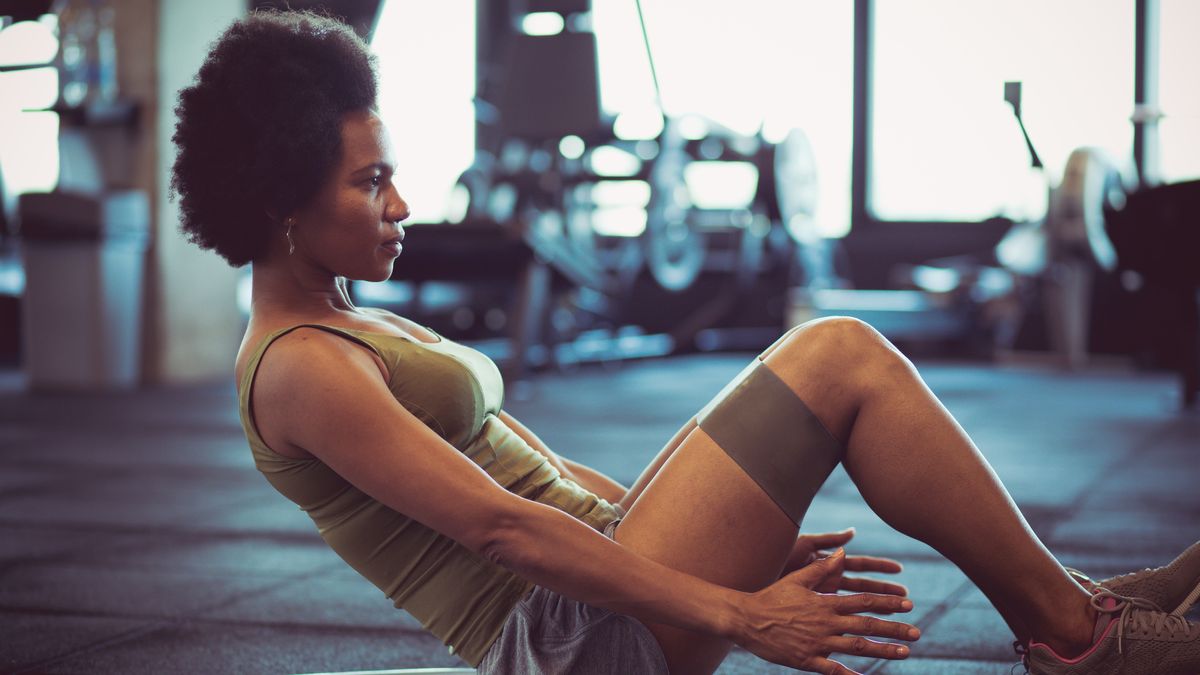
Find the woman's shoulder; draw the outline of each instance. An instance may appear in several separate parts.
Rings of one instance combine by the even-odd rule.
[[[324,356],[331,353],[340,353],[353,358],[368,357],[375,361],[385,379],[388,373],[378,355],[368,342],[353,334],[354,331],[369,332],[370,328],[342,322],[333,322],[310,317],[280,317],[256,321],[252,318],[245,332],[236,358],[235,369],[236,382],[241,386],[250,368],[260,369],[253,361],[257,355],[262,362],[264,354],[269,347],[272,355],[268,369],[273,365],[283,366],[285,370],[294,365],[302,364],[310,358]],[[260,377],[256,371],[255,380]]]

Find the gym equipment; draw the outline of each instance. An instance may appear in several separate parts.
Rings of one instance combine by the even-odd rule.
[[[710,121],[698,120],[709,131],[701,138],[682,132],[684,120],[670,119],[663,112],[649,34],[637,4],[643,42],[663,124],[657,138],[630,142],[616,137],[611,120],[602,117],[599,107],[595,36],[587,30],[567,30],[551,35],[528,35],[510,30],[491,36],[476,104],[479,121],[477,160],[458,181],[468,196],[467,218],[488,217],[498,222],[527,221],[527,237],[561,239],[562,258],[554,265],[579,283],[611,295],[621,295],[643,265],[664,289],[681,292],[690,286],[702,269],[709,248],[700,230],[725,226],[744,227],[746,213],[705,213],[689,200],[686,175],[690,164],[699,161],[745,161],[759,171],[758,188],[749,209],[768,214],[771,224],[781,224],[783,211],[795,223],[811,218],[816,198],[811,148],[801,132],[792,133],[778,148],[757,136],[741,136]],[[616,237],[600,234],[586,222],[590,206],[571,189],[606,181],[649,183],[645,229],[635,237],[642,255]],[[635,167],[623,176],[601,175],[588,161],[601,150],[623,152]],[[569,17],[585,11],[580,3],[555,10]],[[559,149],[567,138],[579,148],[570,158]],[[809,228],[794,228],[800,240],[813,241]],[[513,16],[506,25],[519,25]]]
[[[1087,360],[1090,332],[1090,311],[1094,273],[1097,269],[1110,271],[1115,267],[1116,255],[1104,228],[1103,208],[1124,203],[1125,191],[1121,175],[1098,149],[1077,147],[1068,157],[1062,179],[1057,187],[1053,186],[1026,130],[1021,115],[1021,82],[1005,82],[1004,99],[1011,105],[1021,129],[1034,168],[1040,169],[1047,182],[1047,212],[1041,220],[1013,226],[996,247],[996,259],[1015,274],[1036,278],[1051,346],[1067,368],[1081,367]],[[1013,322],[1018,322],[1027,309],[1018,305]]]
[[[1157,289],[1169,306],[1168,310],[1153,313],[1148,333],[1162,335],[1166,340],[1167,358],[1180,376],[1182,404],[1185,408],[1195,406],[1200,398],[1200,306],[1197,295],[1200,284],[1200,266],[1195,263],[1200,247],[1200,180],[1141,189],[1130,194],[1123,208],[1108,207],[1105,211],[1106,226],[1117,254],[1118,269],[1135,272],[1145,280],[1148,289]]]
[[[478,338],[487,335],[471,317],[492,316],[490,335],[502,326],[512,347],[510,377],[530,366],[663,353],[691,346],[702,332],[707,346],[762,346],[775,337],[783,323],[782,308],[787,286],[800,278],[811,284],[832,276],[812,224],[816,193],[811,148],[802,133],[794,132],[776,146],[761,135],[738,134],[706,119],[662,117],[661,131],[653,138],[623,139],[600,110],[595,36],[587,25],[587,0],[574,0],[566,5],[513,0],[480,4],[476,156],[455,187],[463,203],[449,224],[410,227],[410,256],[396,266],[396,281],[410,281],[429,290],[456,280],[470,289],[441,315],[416,313],[453,339]],[[695,176],[719,167],[747,169],[751,177],[745,203],[712,205],[694,188]],[[522,32],[523,18],[534,10],[559,13],[564,29],[556,33],[532,35]],[[645,22],[641,26],[648,64],[658,86]],[[741,341],[715,337],[713,331],[729,327],[741,332]],[[418,308],[431,309],[420,288],[414,294]],[[752,327],[763,333],[746,343],[744,329]],[[459,325],[440,323],[447,315]]]

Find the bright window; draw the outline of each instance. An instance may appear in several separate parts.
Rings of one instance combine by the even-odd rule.
[[[445,221],[452,189],[459,175],[473,162],[475,118],[472,100],[475,93],[475,0],[385,0],[371,45],[379,60],[380,90],[380,112],[391,133],[397,156],[396,186],[413,213],[410,222],[438,222]]]
[[[48,67],[0,73],[0,172],[3,176],[7,209],[12,209],[17,195],[26,192],[51,191],[58,182],[59,164],[57,138],[59,117],[53,112],[24,112],[52,107],[57,97],[58,79],[56,69]],[[0,66],[44,64],[54,58],[58,43],[53,33],[53,16],[48,16],[45,22],[23,22],[11,25],[0,32]]]
[[[1131,171],[1134,49],[1134,0],[1014,0],[975,2],[956,0],[876,0],[869,209],[882,220],[976,221],[1000,214],[1017,219],[1039,218],[1046,207],[1046,181],[1032,168],[1016,120],[1003,97],[1005,80],[1023,82],[1023,118],[1052,183],[1058,184],[1071,149],[1093,145],[1107,152],[1123,171]]]
[[[791,127],[803,129],[810,139],[817,166],[819,193],[816,219],[825,236],[842,236],[849,230],[852,124],[853,2],[799,2],[789,0],[654,0],[642,3],[665,108],[669,115],[697,114],[749,135],[765,124],[768,135],[780,140]],[[634,0],[601,0],[593,3],[593,25],[597,38],[602,104],[608,114],[656,114],[653,87]]]
[[[1164,182],[1175,182],[1200,178],[1200,87],[1195,65],[1200,63],[1200,4],[1192,0],[1163,0],[1160,11],[1161,16],[1159,64],[1160,106],[1165,116],[1159,123],[1160,155],[1160,173]]]

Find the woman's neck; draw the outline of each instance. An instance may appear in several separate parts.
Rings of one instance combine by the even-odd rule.
[[[346,278],[269,260],[252,264],[252,311],[294,314],[327,314],[331,312],[357,312],[357,308],[351,301]]]

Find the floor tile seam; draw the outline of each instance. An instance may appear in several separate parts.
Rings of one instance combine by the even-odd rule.
[[[261,496],[268,493],[261,482],[248,475],[249,467],[233,467],[210,471],[211,467],[192,465],[162,464],[149,471],[140,466],[137,470],[127,470],[124,466],[90,465],[77,472],[29,480],[29,484],[42,480],[41,491],[51,493],[46,496],[87,501],[102,498],[124,498],[113,493],[134,485],[142,487],[147,483],[158,482],[153,486],[160,494],[149,493],[149,497],[172,498],[184,491],[205,494],[221,489],[221,496],[242,493],[246,496]],[[0,491],[0,498],[9,496]]]
[[[37,440],[51,440],[55,437],[73,440],[92,438],[98,435],[112,436],[118,434],[127,436],[193,434],[208,436],[228,436],[231,440],[241,438],[244,442],[244,430],[240,422],[233,420],[220,420],[202,421],[193,419],[174,422],[160,422],[145,425],[143,418],[133,420],[108,418],[74,421],[71,427],[63,427],[61,419],[30,417],[17,420],[0,419],[0,424],[20,424],[22,432],[39,436],[32,439],[28,435],[21,437],[20,441]]]
[[[12,675],[36,675],[43,672],[45,668],[72,658],[98,651],[107,647],[123,644],[151,634],[169,626],[171,622],[154,620],[145,625],[132,628],[54,656],[44,658],[40,660],[16,666],[14,670],[10,671]]]
[[[26,606],[0,603],[0,613],[6,612],[21,615],[28,615],[50,617],[72,617],[92,619],[109,619],[127,621],[144,621],[150,623],[158,623],[168,621],[173,617],[154,614],[115,614],[109,611],[74,608],[68,609],[49,607]]]
[[[946,595],[942,600],[923,614],[914,624],[921,630],[922,636],[962,600],[974,587],[973,583],[969,579],[963,581]],[[874,675],[889,662],[885,660],[880,660],[873,664],[864,671],[863,675]],[[903,620],[902,616],[897,619]]]
[[[303,573],[291,573],[281,577],[274,583],[267,583],[252,589],[245,589],[237,591],[226,597],[208,604],[202,604],[189,611],[174,615],[152,615],[99,613],[95,615],[114,618],[170,620],[183,620],[190,616],[194,616],[224,608],[242,601],[270,594],[290,584],[307,579],[309,572]],[[0,603],[0,610],[17,611],[28,611],[53,612],[54,608],[25,605],[26,606]],[[228,573],[213,578],[228,579]]]
[[[290,530],[274,529],[267,530],[233,529],[178,529],[170,527],[171,521],[150,525],[119,525],[112,523],[95,523],[84,521],[52,520],[33,523],[27,520],[13,520],[0,517],[0,527],[24,528],[41,530],[52,529],[64,532],[80,531],[88,533],[105,535],[118,534],[138,534],[150,536],[170,535],[191,538],[201,538],[219,540],[267,540],[286,543],[311,543],[325,545],[315,530],[303,533]],[[221,508],[228,508],[234,505],[228,505]]]
[[[327,633],[361,636],[368,634],[378,637],[432,637],[431,633],[423,628],[406,626],[400,623],[393,626],[383,626],[376,624],[350,623],[310,623],[294,621],[275,621],[198,616],[191,616],[172,623],[235,628],[244,628],[249,627],[269,629],[306,630]]]
[[[15,500],[42,497],[55,498],[74,484],[85,479],[82,475],[75,478],[57,477],[37,480],[0,489],[0,506],[10,499]]]
[[[293,573],[281,574],[279,580],[275,583],[267,584],[248,590],[242,591],[206,606],[200,606],[186,613],[180,614],[177,618],[182,619],[191,616],[197,616],[234,605],[248,599],[258,598],[275,592],[280,589],[309,578],[310,573]]]
[[[277,578],[281,573],[300,576],[294,580],[303,581],[315,575],[328,573],[335,568],[331,562],[321,562],[308,569],[293,569],[282,571],[264,566],[257,568],[210,567],[196,566],[186,567],[113,560],[95,560],[87,561],[56,556],[12,559],[0,562],[0,580],[8,575],[33,570],[46,570],[53,574],[51,567],[77,569],[92,573],[125,572],[161,577],[180,577],[188,579],[228,579],[230,574],[237,574],[247,578]]]
[[[967,656],[947,653],[945,654],[911,657],[908,660],[926,667],[921,670],[922,673],[930,672],[935,673],[950,672],[957,673],[965,671],[960,670],[947,671],[941,669],[953,665],[970,664],[970,672],[976,675],[1024,675],[1026,672],[1021,664],[1020,658],[1014,654],[1011,660],[998,659],[995,655]],[[893,662],[889,662],[879,670],[864,671],[876,675],[886,675],[902,671],[889,667]]]
[[[54,471],[54,477],[68,480],[83,477],[95,479],[109,477],[141,477],[148,473],[159,474],[175,470],[189,472],[188,479],[199,473],[214,474],[205,478],[227,478],[231,475],[242,475],[254,468],[250,460],[246,460],[245,464],[237,465],[200,461],[183,462],[175,460],[163,461],[132,457],[128,462],[109,454],[103,459],[92,460],[73,458],[59,458],[51,460],[38,458],[14,457],[0,459],[0,468]]]
[[[910,657],[904,660],[924,663],[929,662],[955,663],[968,662],[988,665],[997,667],[996,675],[1009,675],[1011,667],[1015,661],[1006,661],[983,657],[978,658],[950,655],[952,656],[928,656]],[[890,665],[903,662],[885,661],[879,666],[874,666],[867,672],[887,675]],[[989,669],[989,673],[994,672]]]
[[[1042,539],[1048,545],[1054,544],[1056,547],[1055,535],[1059,527],[1071,516],[1078,515],[1083,509],[1085,503],[1095,489],[1108,479],[1111,471],[1142,452],[1173,432],[1173,423],[1158,427],[1144,435],[1141,440],[1131,444],[1131,449],[1110,460],[1094,477],[1080,488],[1074,498],[1062,508],[1067,517],[1058,519],[1050,525]]]
[[[173,617],[152,616],[122,615],[95,613],[96,617],[127,619],[127,620],[150,619],[150,624],[128,631],[90,645],[71,650],[66,653],[37,662],[21,666],[15,673],[35,673],[47,666],[110,646],[127,642],[164,629],[180,625],[199,618],[204,613],[217,610],[243,600],[271,593],[295,581],[291,576],[275,583],[250,591],[242,592],[209,605],[203,605],[192,610]],[[28,611],[13,606],[0,604],[0,610]]]
[[[262,490],[250,495],[245,495],[228,503],[217,506],[210,505],[201,507],[195,512],[173,519],[166,519],[165,524],[186,524],[198,520],[202,521],[205,517],[244,507],[254,503],[266,501],[268,497],[274,497],[272,504],[278,503],[279,495],[268,490],[264,485]],[[293,504],[297,510],[301,509]],[[313,534],[317,534],[314,529]]]
[[[49,666],[90,653],[145,637],[164,630],[186,625],[225,626],[232,628],[252,627],[269,629],[314,630],[324,633],[351,635],[361,637],[365,635],[390,638],[423,637],[430,635],[423,629],[409,627],[399,624],[394,627],[385,627],[357,624],[310,624],[287,622],[244,621],[206,617],[193,613],[172,617],[140,617],[128,616],[114,617],[107,614],[71,612],[37,612],[41,614],[83,616],[95,618],[148,619],[148,623],[45,659],[16,666],[13,675],[34,674]],[[6,606],[0,605],[0,610],[5,610]],[[210,611],[216,608],[210,608],[201,611]]]
[[[43,616],[49,619],[66,619],[71,616],[80,619],[107,619],[117,621],[143,621],[142,625],[127,631],[137,631],[146,628],[167,628],[178,625],[228,626],[234,627],[315,629],[320,632],[356,634],[372,633],[384,637],[398,633],[418,638],[430,634],[425,628],[405,626],[398,621],[395,626],[381,626],[377,623],[281,621],[269,621],[257,619],[231,619],[227,617],[190,614],[175,616],[166,616],[155,614],[114,614],[103,611],[94,611],[75,609],[33,608],[12,607],[13,605],[0,604],[0,612],[28,616]],[[402,610],[391,609],[391,614]],[[388,609],[380,607],[384,614]],[[102,640],[111,640],[114,636]]]
[[[111,462],[89,463],[66,460],[60,463],[41,460],[26,461],[21,458],[5,458],[0,460],[0,470],[7,471],[16,470],[46,472],[46,474],[30,478],[30,482],[37,481],[60,481],[71,480],[81,477],[106,478],[120,473],[122,466]]]

